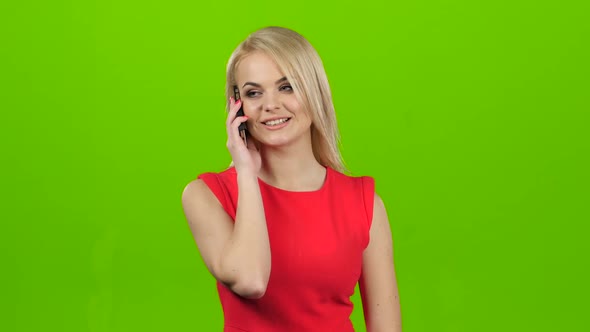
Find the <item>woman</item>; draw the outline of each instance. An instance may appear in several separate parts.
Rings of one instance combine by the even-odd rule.
[[[401,331],[401,315],[393,261],[391,233],[384,204],[374,190],[374,180],[370,177],[354,177],[346,175],[337,145],[338,133],[330,89],[320,57],[306,39],[292,30],[276,27],[268,27],[255,32],[239,45],[230,58],[227,68],[227,145],[233,161],[229,168],[219,173],[203,173],[185,187],[182,197],[183,209],[202,258],[216,280],[225,320],[224,331],[298,331],[354,331],[350,318],[352,304],[349,299],[358,281],[361,293],[367,331]],[[239,125],[246,122],[248,134],[246,141],[241,137]],[[234,87],[239,90],[241,100],[233,100]],[[245,116],[236,115],[242,106]]]

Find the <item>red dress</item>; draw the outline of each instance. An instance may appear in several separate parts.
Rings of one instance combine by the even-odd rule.
[[[369,241],[369,231],[373,214],[374,180],[371,176],[351,177],[327,167],[326,177],[323,187],[316,191],[308,192],[291,192],[274,187],[258,179],[264,207],[271,251],[271,272],[265,295],[259,299],[244,299],[217,281],[217,287],[224,314],[224,332],[248,331],[253,332],[297,332],[330,331],[347,332],[354,331],[350,318],[353,306],[350,300],[361,273],[362,254]],[[238,198],[237,176],[236,169],[232,167],[220,173],[205,173],[197,176],[206,183],[231,218],[235,221]]]

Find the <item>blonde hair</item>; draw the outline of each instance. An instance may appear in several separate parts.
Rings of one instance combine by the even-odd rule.
[[[311,118],[311,132],[312,148],[315,158],[321,165],[326,166],[343,173],[349,173],[343,161],[339,148],[340,138],[329,84],[321,58],[311,44],[300,34],[290,29],[274,26],[270,26],[256,31],[248,36],[233,52],[227,64],[226,91],[227,110],[229,107],[229,97],[233,96],[234,86],[236,85],[235,72],[241,60],[253,52],[262,52],[271,57],[277,64],[292,86],[298,100]]]

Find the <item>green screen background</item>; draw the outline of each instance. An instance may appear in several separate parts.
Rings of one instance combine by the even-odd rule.
[[[387,208],[392,228],[405,331],[580,331],[590,329],[585,317],[588,309],[588,213],[589,7],[585,1],[422,1],[258,2],[134,1],[39,2],[3,2],[0,6],[0,124],[2,183],[0,250],[2,257],[0,331],[222,331],[222,314],[213,279],[203,265],[183,215],[180,198],[184,186],[201,172],[222,170],[231,162],[225,146],[224,79],[226,61],[234,47],[250,32],[270,24],[293,28],[308,38],[322,56],[333,91],[345,161],[355,175],[372,175]],[[358,294],[352,319],[358,331],[365,331]]]

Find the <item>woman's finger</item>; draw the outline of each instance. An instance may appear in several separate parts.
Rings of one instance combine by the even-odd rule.
[[[232,132],[240,134],[239,133],[239,128],[240,124],[247,122],[248,118],[248,116],[237,116],[231,125],[232,129]]]
[[[230,97],[230,102],[227,116],[226,121],[226,126],[230,126],[235,117],[235,114],[238,112],[235,109],[236,104],[233,97]]]
[[[242,137],[240,136],[239,129],[240,124],[244,123],[248,120],[248,116],[238,116],[240,117],[236,117],[228,129],[228,141],[233,143],[234,144],[239,144],[238,141],[242,142],[243,143],[240,143],[244,145]]]
[[[230,129],[231,125],[234,121],[236,119],[236,115],[241,105],[241,100],[238,100],[238,101],[234,103],[232,98],[230,98],[230,107],[226,121],[226,127],[228,131],[228,136],[230,133]]]

